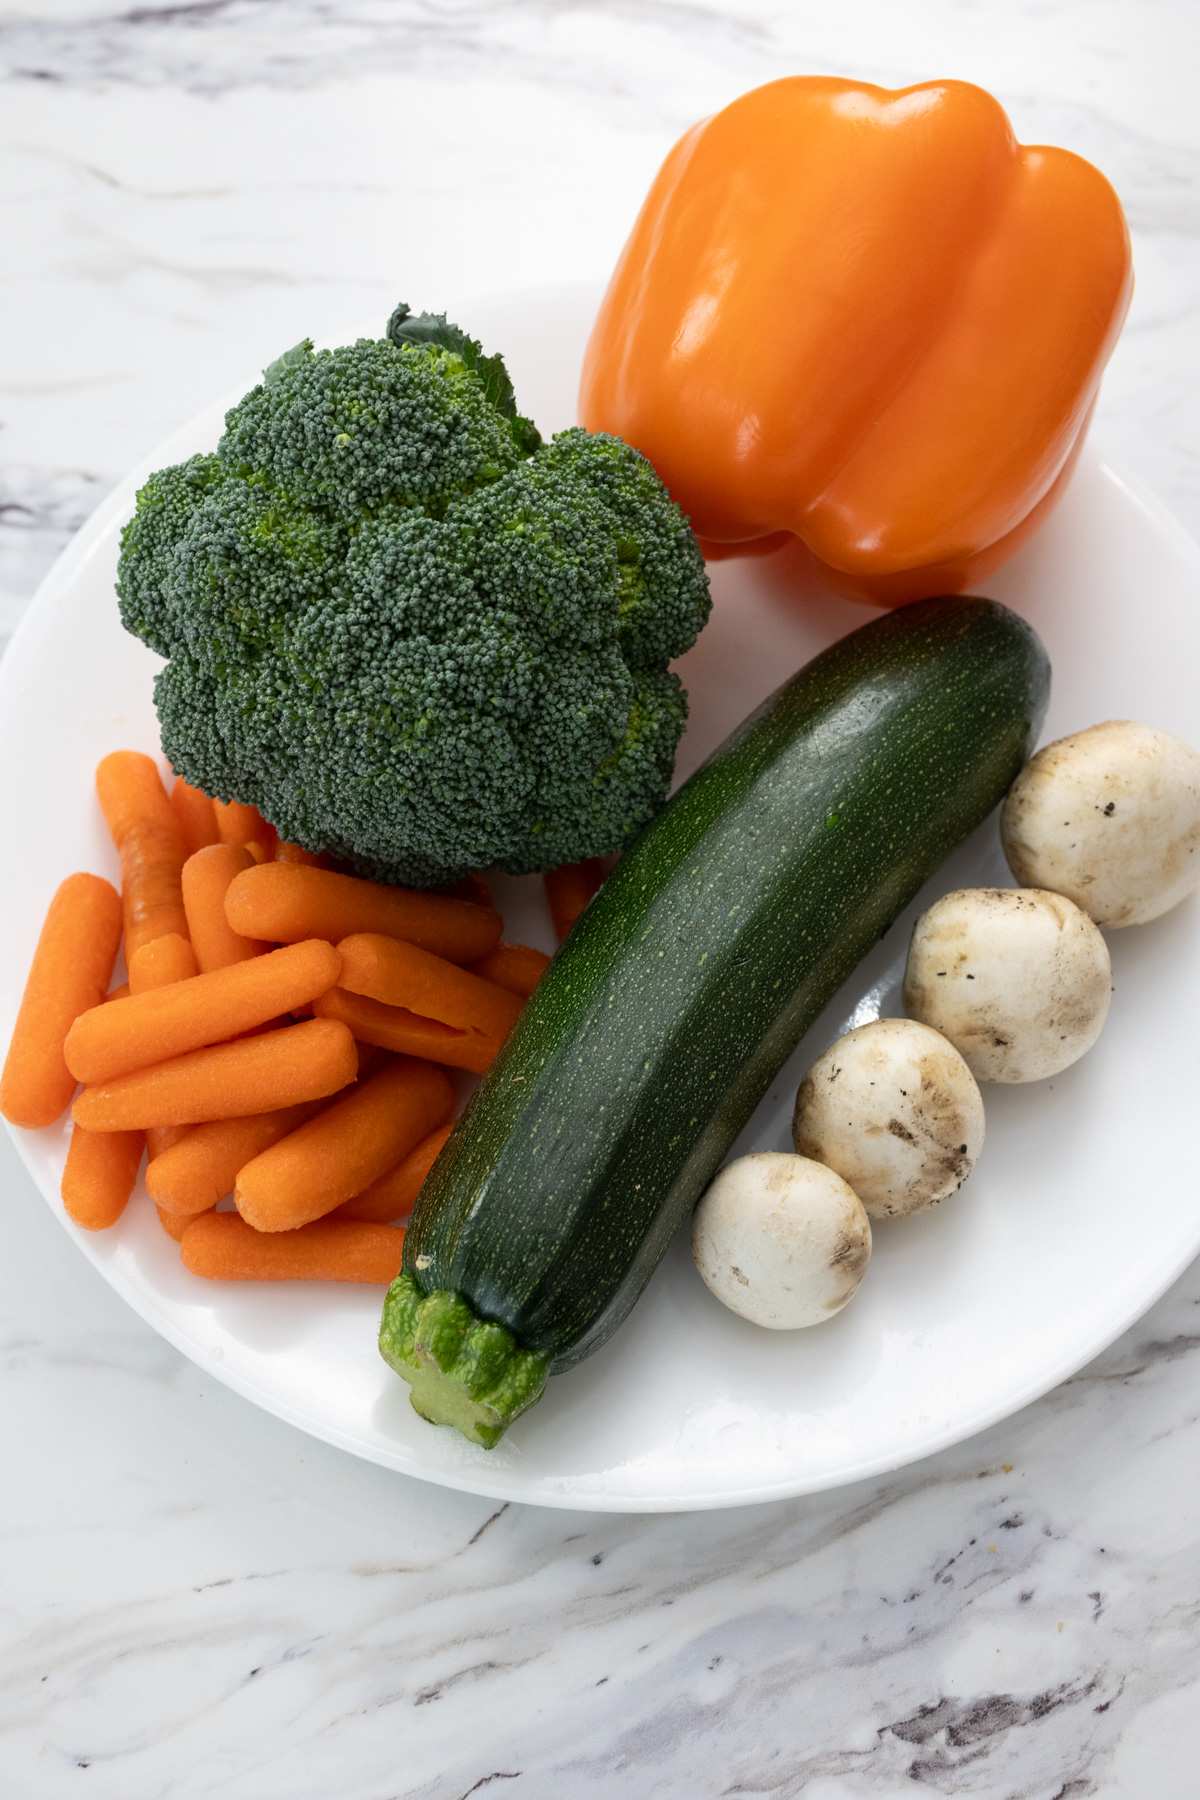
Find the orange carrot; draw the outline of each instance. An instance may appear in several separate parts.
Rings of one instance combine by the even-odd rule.
[[[179,879],[188,852],[185,837],[152,758],[137,752],[122,751],[105,756],[96,770],[96,786],[101,808],[121,861],[125,948],[127,958],[144,944],[169,933],[188,935]]]
[[[512,992],[413,945],[381,934],[365,933],[345,937],[337,946],[342,960],[338,986],[457,1028],[478,1032],[491,1039],[503,1039],[521,1013],[524,1001]]]
[[[212,800],[200,790],[190,785],[182,777],[176,776],[171,792],[170,800],[183,832],[189,855],[220,841]]]
[[[530,995],[551,959],[545,953],[529,946],[501,943],[487,955],[471,965],[471,972],[488,981],[526,998]]]
[[[301,865],[277,863],[245,871],[233,880],[226,897],[226,912],[232,928],[242,934],[288,944],[314,936],[335,942],[356,932],[376,932],[404,939],[456,963],[475,961],[498,943],[503,925],[498,915],[466,901],[380,885],[354,877]]]
[[[249,1037],[192,1052],[108,1082],[85,1087],[72,1109],[75,1121],[97,1131],[144,1129],[152,1126],[199,1123],[277,1109],[333,1094],[355,1079],[357,1056],[351,1032],[338,1021],[317,1019],[262,1036]]]
[[[177,933],[169,933],[144,945],[133,953],[128,962],[128,990],[131,995],[145,994],[195,977],[198,971],[197,959],[191,942]]]
[[[54,894],[37,944],[0,1081],[0,1113],[12,1123],[31,1128],[46,1127],[61,1115],[71,1100],[76,1083],[64,1059],[64,1041],[78,1014],[103,1004],[120,940],[122,920],[121,900],[111,884],[89,873],[70,875]]]
[[[148,1128],[145,1134],[148,1163],[172,1148],[194,1129],[187,1125],[172,1125]]]
[[[279,839],[276,844],[274,861],[324,869],[329,867],[329,859],[323,854],[311,852],[299,846]]]
[[[603,863],[596,857],[581,862],[563,865],[544,874],[543,880],[557,938],[561,943],[605,879]]]
[[[418,1057],[439,1064],[483,1074],[499,1050],[501,1040],[450,1027],[408,1011],[335,987],[313,1004],[315,1017],[344,1022],[359,1042]]]
[[[146,1185],[151,1198],[161,1209],[189,1216],[207,1210],[232,1191],[240,1168],[310,1118],[322,1103],[315,1101],[283,1109],[205,1123],[190,1129],[181,1142],[152,1159],[147,1168]]]
[[[267,942],[237,934],[230,926],[225,913],[225,896],[234,876],[256,865],[249,849],[242,845],[221,843],[200,851],[188,859],[182,871],[182,893],[190,934],[200,969],[206,972],[251,959],[267,950]]]
[[[269,861],[278,837],[274,827],[267,822],[253,805],[236,801],[224,802],[215,799],[212,804],[220,841],[226,845],[260,846]]]
[[[181,1241],[184,1232],[197,1215],[172,1213],[161,1206],[156,1206],[156,1212],[164,1231],[177,1242]]]
[[[254,1230],[236,1213],[212,1213],[203,1214],[188,1224],[181,1240],[182,1261],[191,1272],[212,1280],[278,1281],[283,1280],[318,1280],[390,1285],[400,1271],[404,1232],[392,1227],[360,1223],[319,1221],[295,1230],[265,1235]]]
[[[75,1020],[64,1047],[68,1066],[78,1079],[92,1084],[143,1069],[204,1046],[224,1042],[326,992],[336,982],[341,960],[332,946],[320,939],[290,946],[256,958],[97,1007]]]
[[[287,1231],[319,1218],[376,1180],[411,1150],[451,1109],[454,1094],[445,1073],[428,1063],[403,1056],[240,1169],[234,1189],[235,1204],[245,1220],[260,1231]]]
[[[190,979],[197,974],[197,962],[193,946],[175,932],[142,946],[130,960],[130,976],[126,991],[138,994]],[[189,1131],[187,1126],[152,1127],[145,1133],[147,1156],[152,1159],[180,1140]]]
[[[189,1216],[209,1208],[232,1191],[240,1167],[318,1112],[328,1102],[318,1100],[275,1111],[216,1121],[192,1127],[167,1127],[147,1134],[147,1146],[151,1156],[146,1175],[147,1190],[160,1208]],[[357,1082],[361,1084],[390,1060],[387,1053],[372,1046],[358,1046]],[[171,1157],[166,1153],[186,1136],[187,1147]],[[156,1137],[168,1140],[158,1152],[151,1143]]]
[[[358,1082],[363,1082],[393,1060],[393,1054],[382,1048],[360,1042],[357,1046],[358,1052]]]
[[[111,1226],[120,1218],[135,1184],[144,1146],[144,1136],[140,1130],[101,1132],[88,1130],[76,1124],[73,1129],[62,1179],[61,1191],[66,1211],[76,1224],[88,1230],[102,1230]]]
[[[126,997],[130,991],[128,980],[107,991],[104,997],[105,1002],[112,1001]]]
[[[451,1118],[435,1129],[392,1169],[360,1193],[338,1207],[329,1217],[336,1219],[351,1219],[387,1224],[410,1213],[426,1177],[457,1122]]]
[[[475,872],[467,875],[451,886],[437,891],[446,896],[469,901],[488,910],[496,910],[493,890],[488,880],[482,874]]]

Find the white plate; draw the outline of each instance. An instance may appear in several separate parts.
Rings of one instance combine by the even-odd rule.
[[[987,1090],[988,1143],[967,1188],[928,1217],[876,1226],[874,1260],[856,1302],[824,1328],[792,1334],[762,1332],[722,1309],[698,1281],[683,1234],[626,1325],[599,1355],[551,1383],[545,1399],[490,1454],[420,1420],[374,1348],[380,1294],[335,1286],[214,1286],[188,1275],[141,1192],[111,1233],[77,1233],[57,1198],[67,1130],[13,1134],[45,1201],[107,1281],[166,1339],[247,1398],[307,1431],[377,1463],[448,1486],[545,1505],[618,1511],[681,1510],[742,1504],[834,1486],[910,1462],[999,1420],[1079,1368],[1146,1309],[1200,1249],[1200,1203],[1192,1141],[1200,1063],[1200,906],[1194,898],[1154,925],[1111,935],[1116,995],[1104,1037],[1084,1061],[1051,1082]],[[57,881],[77,867],[114,875],[117,867],[92,798],[92,767],[111,748],[157,748],[150,688],[157,659],[120,630],[112,589],[120,527],[147,470],[216,444],[222,409],[215,406],[166,444],[107,499],[52,571],[0,667],[0,837],[38,852],[12,859],[0,896],[0,939],[10,950],[0,989],[0,1033],[6,1041],[44,909]],[[1036,541],[985,590],[1020,610],[1041,633],[1055,666],[1049,737],[1110,717],[1134,717],[1200,741],[1200,552],[1160,506],[1089,450],[1062,505]],[[787,554],[715,567],[713,621],[681,666],[694,714],[679,760],[685,774],[754,704],[814,653],[870,615],[798,580]],[[865,963],[788,1063],[736,1149],[788,1148],[791,1102],[802,1070],[849,1022],[896,1012],[903,950],[917,908],[954,886],[1009,882],[992,820],[951,861]],[[577,366],[597,293],[565,289],[472,304],[461,320],[508,356],[521,404],[552,430],[572,421]],[[552,945],[538,882],[502,883],[510,933]]]

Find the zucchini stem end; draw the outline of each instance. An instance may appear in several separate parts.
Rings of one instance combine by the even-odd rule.
[[[453,1426],[469,1441],[491,1449],[511,1423],[541,1397],[547,1378],[547,1358],[521,1349],[505,1326],[479,1320],[461,1294],[449,1288],[426,1295],[411,1275],[403,1271],[392,1285],[385,1300],[379,1338],[381,1356],[410,1384],[412,1407],[428,1422]]]

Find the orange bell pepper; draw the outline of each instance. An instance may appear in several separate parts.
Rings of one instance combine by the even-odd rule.
[[[894,91],[831,77],[790,77],[754,90],[685,134],[659,171],[613,276],[588,344],[580,398],[581,423],[625,437],[655,465],[710,555],[772,550],[795,533],[837,590],[888,605],[969,587],[1008,560],[1059,497],[1082,442],[1100,378],[1127,312],[1132,283],[1128,230],[1115,192],[1095,167],[1064,149],[1019,146],[1000,104],[977,86],[945,80]]]

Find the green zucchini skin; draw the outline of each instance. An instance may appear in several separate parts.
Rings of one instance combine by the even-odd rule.
[[[563,944],[423,1186],[404,1245],[404,1269],[425,1293],[456,1289],[479,1319],[499,1323],[558,1373],[595,1351],[627,1316],[668,1245],[793,1048],[868,950],[950,852],[998,804],[1033,748],[1049,700],[1049,659],[1032,629],[1008,608],[985,599],[954,597],[919,602],[867,623],[809,663],[750,716],[673,797],[621,862]]]

